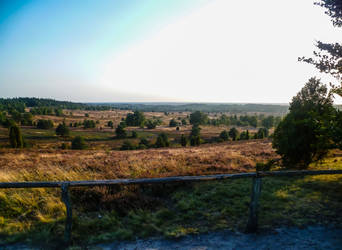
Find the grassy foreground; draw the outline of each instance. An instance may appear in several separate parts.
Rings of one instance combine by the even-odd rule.
[[[243,231],[247,221],[251,187],[251,180],[243,179],[191,184],[145,185],[125,187],[115,187],[75,188],[71,189],[74,216],[73,221],[73,243],[77,245],[150,236],[177,237],[191,233],[197,233],[226,228]],[[330,176],[314,176],[295,178],[264,178],[260,206],[260,226],[267,229],[279,226],[303,226],[311,224],[327,224],[342,225],[342,219],[340,215],[342,211],[342,175],[332,175]],[[0,190],[0,243],[23,242],[45,244],[56,244],[63,237],[64,229],[65,209],[60,199],[60,189],[27,189],[23,190]],[[117,152],[123,155],[108,155],[127,158],[127,166],[123,165],[112,174],[115,178],[140,177],[152,177],[182,174],[205,174],[223,172],[253,171],[253,165],[249,166],[238,157],[240,153],[249,161],[259,161],[260,154],[266,159],[275,155],[267,141],[263,143],[261,152],[254,149],[255,145],[238,145],[234,152],[234,145],[223,145],[216,148],[208,147],[191,148],[193,155],[189,154],[189,158],[196,157],[197,165],[189,165],[182,170],[175,170],[185,163],[177,149],[163,150],[144,151],[157,165],[153,171],[147,172],[151,167],[143,158],[138,160],[135,155],[143,151],[134,151],[129,154],[125,152]],[[13,162],[2,165],[0,181],[9,181],[13,180],[28,181],[45,179],[54,180],[99,179],[110,176],[110,170],[98,167],[99,162],[110,159],[101,157],[96,161],[94,159],[80,169],[76,165],[65,167],[86,152],[76,152],[76,157],[69,161],[66,156],[58,162],[55,157],[59,152],[24,153],[2,152],[0,159],[16,159],[25,165],[11,169]],[[315,169],[342,169],[342,155],[340,151],[335,151],[324,161],[311,167]],[[217,163],[217,153],[226,162],[230,159],[229,164]],[[230,157],[225,158],[221,155],[230,148]],[[197,158],[205,152],[208,152],[205,159]],[[246,151],[247,147],[251,149],[247,155]],[[238,169],[238,160],[242,167]],[[161,170],[162,165],[168,167]],[[35,164],[31,163],[36,158]],[[161,164],[157,164],[157,158]]]

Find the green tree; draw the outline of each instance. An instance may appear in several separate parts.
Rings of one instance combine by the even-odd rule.
[[[127,134],[125,129],[120,125],[118,125],[115,131],[116,135],[117,138],[122,139],[127,137]]]
[[[268,116],[262,120],[262,126],[268,129],[272,128],[274,125],[274,116]]]
[[[148,119],[145,124],[148,129],[152,129],[156,128],[157,124],[158,124],[156,120],[154,120]]]
[[[231,137],[233,141],[236,141],[238,137],[239,133],[237,129],[234,127],[230,129],[228,133],[229,133],[229,137]]]
[[[203,125],[208,124],[209,118],[208,120],[208,116],[204,113],[200,111],[195,111],[195,112],[190,114],[190,124],[195,125]]]
[[[12,148],[23,148],[24,144],[24,141],[21,132],[20,128],[16,125],[14,125],[9,128],[9,138],[10,144]]]
[[[83,137],[79,136],[76,136],[72,141],[72,143],[71,148],[76,150],[80,150],[88,148],[87,147],[87,146]]]
[[[113,128],[114,124],[113,126],[113,121],[108,121],[107,124],[108,127]]]
[[[220,134],[219,136],[221,140],[222,139],[224,141],[228,141],[229,139],[229,133],[225,130],[223,130]]]
[[[40,119],[39,121],[38,119],[37,125],[36,125],[38,129],[49,129],[53,128],[54,124],[53,124],[52,120],[46,120]]]
[[[55,131],[56,131],[56,135],[66,137],[64,136],[69,136],[70,132],[69,128],[66,125],[64,121],[63,123],[58,125]]]
[[[190,139],[190,145],[193,146],[197,146],[201,144],[201,142],[200,131],[201,129],[197,124],[192,126],[192,130],[190,134],[189,141]]]
[[[96,124],[94,120],[84,120],[83,124],[84,128],[84,129],[91,128],[95,128],[96,126]]]
[[[32,126],[33,122],[33,115],[31,113],[25,112],[27,113],[24,113],[22,117],[21,124],[25,126]]]
[[[185,137],[183,133],[181,136],[180,142],[183,147],[186,147],[188,142],[187,137],[186,139],[186,135]]]
[[[327,154],[328,150],[331,146],[331,125],[335,112],[331,95],[329,94],[326,86],[321,83],[319,79],[311,78],[297,95],[293,98],[289,108],[290,112],[279,124],[275,130],[273,137],[273,145],[277,153],[281,155],[284,165],[290,168],[306,168],[310,163],[321,159]]]
[[[146,119],[143,112],[139,111],[134,111],[136,112],[127,114],[125,121],[128,127],[129,126],[140,126],[140,127],[144,126],[144,124]]]
[[[174,127],[178,126],[178,122],[174,119],[171,119],[169,123],[169,127]]]
[[[340,82],[340,86],[333,86],[332,92],[342,96],[342,42],[331,43],[327,43],[318,41],[316,45],[318,50],[314,52],[314,58],[310,58],[302,57],[298,60],[312,64],[318,69],[322,72],[330,74],[334,77]],[[321,0],[321,1],[314,3],[326,9],[325,13],[331,17],[332,22],[335,27],[340,28],[342,27],[342,4],[341,0]]]
[[[131,137],[134,138],[138,138],[138,133],[136,131],[132,131],[132,133]]]
[[[140,149],[149,148],[150,146],[150,141],[145,138],[141,138],[139,143],[139,147]]]
[[[164,133],[160,133],[157,138],[155,145],[157,148],[164,147],[169,147],[170,144],[167,134],[163,132]]]

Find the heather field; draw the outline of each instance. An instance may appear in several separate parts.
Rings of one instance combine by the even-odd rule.
[[[41,150],[26,150],[4,149],[0,150],[0,181],[14,181],[81,180],[156,177],[188,175],[199,175],[225,173],[232,173],[254,171],[256,162],[264,162],[278,157],[272,148],[269,140],[264,140],[255,140],[221,143],[217,144],[203,145],[199,147],[175,148],[153,149],[126,151],[84,150],[49,150],[45,149]]]

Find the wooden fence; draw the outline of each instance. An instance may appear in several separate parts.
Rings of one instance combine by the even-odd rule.
[[[69,187],[96,186],[124,185],[143,184],[161,184],[181,182],[195,182],[219,180],[246,178],[253,178],[251,197],[249,208],[249,216],[246,228],[246,233],[252,233],[257,231],[258,227],[258,203],[261,192],[262,177],[283,177],[296,176],[319,175],[342,174],[342,170],[320,170],[318,171],[278,171],[256,172],[232,174],[224,174],[201,176],[182,176],[176,177],[154,178],[130,179],[99,180],[89,181],[75,181],[53,182],[4,182],[0,183],[0,188],[54,188],[58,187],[61,188],[62,194],[62,200],[65,205],[67,214],[65,225],[64,241],[68,243],[71,239],[72,225],[72,209],[69,194]]]

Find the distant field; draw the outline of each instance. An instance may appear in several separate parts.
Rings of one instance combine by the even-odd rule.
[[[133,112],[129,110],[91,111],[81,110],[63,110],[64,116],[38,115],[34,115],[34,121],[38,121],[39,119],[52,120],[54,124],[54,128],[46,130],[38,129],[33,126],[22,126],[22,132],[30,148],[45,149],[43,148],[56,149],[61,147],[62,143],[70,143],[73,137],[78,136],[84,137],[90,149],[94,149],[119,150],[124,140],[130,140],[138,144],[140,138],[146,138],[154,142],[159,133],[166,132],[171,140],[173,140],[172,146],[180,146],[179,141],[182,134],[189,135],[192,127],[189,123],[189,117],[192,112],[171,112],[166,115],[164,112],[144,112],[146,119],[161,118],[162,124],[154,129],[141,128],[137,127],[127,127],[128,137],[135,130],[138,134],[138,139],[115,139],[115,127],[125,118],[127,114]],[[97,123],[95,128],[84,129],[82,126],[78,127],[69,127],[71,132],[68,138],[58,137],[55,132],[56,126],[64,121],[67,124],[81,123],[85,120],[93,120]],[[223,125],[217,126],[207,126],[201,126],[201,137],[207,141],[214,137],[218,137],[223,130],[229,130],[232,126],[227,126]],[[0,127],[0,147],[9,147],[8,136],[8,129]],[[187,119],[188,125],[180,125],[178,130],[174,127],[169,127],[169,123],[172,118],[178,122],[182,119]],[[258,128],[250,127],[236,127],[240,132],[247,129],[252,133],[256,132]],[[222,114],[210,113],[208,118],[213,118]],[[113,121],[113,129],[107,126],[108,121]],[[273,129],[269,131],[272,133]]]

